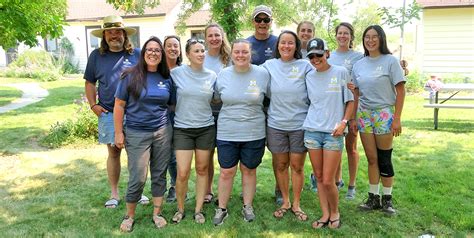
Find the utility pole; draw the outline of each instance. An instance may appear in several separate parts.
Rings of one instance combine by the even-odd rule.
[[[404,41],[404,30],[405,20],[405,16],[406,0],[403,0],[403,7],[402,14],[401,29],[400,43],[399,50],[400,48],[399,55],[400,53],[399,59],[402,60],[402,52]]]

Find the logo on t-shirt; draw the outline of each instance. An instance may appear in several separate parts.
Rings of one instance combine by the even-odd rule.
[[[351,60],[348,58],[344,60],[344,66],[348,69],[353,68],[351,67],[352,65]]]
[[[167,85],[165,84],[161,81],[157,84],[157,85],[159,89],[167,89]]]
[[[330,83],[329,81],[327,92],[341,92],[341,86],[340,86],[338,78],[335,76],[334,76],[330,79]]]
[[[126,67],[131,67],[133,65],[132,62],[130,62],[128,58],[125,58],[123,62],[123,66]]]
[[[271,57],[273,54],[273,52],[271,48],[267,48],[265,51],[265,56],[267,57]]]
[[[299,71],[298,67],[293,65],[290,71],[290,74],[288,78],[293,79],[298,79],[299,77]]]
[[[213,92],[211,82],[211,80],[205,80],[201,88],[200,92],[203,93],[208,94],[212,94]]]
[[[251,79],[250,81],[249,79],[249,84],[247,88],[246,94],[258,94],[260,91],[257,85],[257,81],[255,79]]]

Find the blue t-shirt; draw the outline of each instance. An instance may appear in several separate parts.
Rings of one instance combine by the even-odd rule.
[[[114,95],[122,73],[124,69],[136,65],[140,55],[140,49],[134,49],[134,53],[131,55],[125,51],[115,52],[108,51],[104,54],[102,56],[97,48],[89,56],[86,68],[84,75],[84,79],[95,84],[98,80],[98,94],[99,102],[98,104],[108,111],[112,112],[114,105]]]
[[[126,120],[125,121],[125,127],[142,131],[155,131],[167,125],[169,120],[168,115],[168,105],[175,104],[176,99],[174,86],[173,85],[171,79],[165,79],[157,72],[148,72],[146,78],[146,88],[142,89],[140,97],[136,99],[129,93],[128,88],[131,79],[131,75],[127,75],[124,79],[119,81],[115,97],[126,102],[125,111]]]
[[[251,56],[252,64],[259,65],[263,64],[265,61],[274,57],[274,51],[275,51],[278,38],[274,35],[270,35],[269,38],[268,38],[264,40],[260,40],[256,39],[254,35],[251,36],[246,39],[252,44],[252,54]]]

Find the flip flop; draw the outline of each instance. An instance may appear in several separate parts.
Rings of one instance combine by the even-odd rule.
[[[142,205],[146,205],[150,203],[150,202],[149,198],[143,195],[142,195],[140,200],[137,202]]]
[[[292,210],[292,212],[298,220],[303,221],[309,220],[308,219],[308,218],[307,214],[303,211],[296,211]]]
[[[291,208],[292,207],[286,208],[280,207],[282,208],[277,209],[273,214],[274,217],[277,218],[282,218]]]
[[[333,220],[329,220],[329,224],[333,225],[333,223],[338,222],[338,225],[335,227],[333,227],[329,226],[330,229],[338,229],[340,228],[342,223],[340,219],[340,218]]]
[[[117,208],[120,203],[120,200],[119,200],[115,198],[111,198],[107,201],[106,201],[105,205],[104,203],[105,208],[109,208],[112,209]]]
[[[207,193],[209,194],[205,195],[204,199],[204,203],[207,204],[212,202],[214,198],[214,194],[212,193]]]
[[[329,223],[329,218],[327,221],[323,221],[317,220],[312,223],[312,227],[315,229],[320,229],[326,227]]]

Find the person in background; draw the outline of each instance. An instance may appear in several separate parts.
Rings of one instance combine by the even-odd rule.
[[[220,167],[220,171],[218,187],[218,207],[212,222],[216,225],[221,225],[228,216],[227,205],[231,195],[234,178],[239,164],[242,177],[242,187],[243,203],[242,214],[245,221],[250,222],[256,218],[253,207],[253,200],[256,189],[256,170],[262,160],[265,150],[265,115],[263,111],[263,98],[266,93],[270,77],[266,69],[251,64],[251,44],[246,40],[240,39],[233,42],[231,50],[233,65],[222,70],[217,77],[215,98],[222,101],[223,105],[218,119],[217,136],[218,160]]]
[[[231,65],[230,52],[230,47],[225,33],[223,29],[219,24],[215,23],[210,23],[205,29],[205,41],[208,49],[206,52],[204,60],[204,67],[213,71],[217,74],[224,68]],[[213,188],[214,166],[214,150],[211,150],[210,159],[208,170],[209,177],[206,195],[205,195],[204,199],[204,203],[211,203],[214,198]],[[222,104],[216,104],[212,103],[211,105],[214,118],[215,124],[217,124],[218,117]]]
[[[342,66],[346,68],[351,75],[352,71],[352,68],[355,63],[363,57],[362,53],[353,50],[354,32],[353,26],[350,23],[342,22],[335,29],[335,34],[337,45],[337,49],[331,52],[331,56],[328,60],[328,64]],[[345,143],[347,155],[349,171],[349,181],[348,190],[345,197],[350,200],[355,198],[356,192],[355,188],[359,159],[359,155],[357,149],[357,133],[353,133],[358,125],[354,119],[356,110],[354,110],[354,114],[351,118],[348,123],[349,128],[352,128],[345,137]],[[341,162],[336,173],[336,184],[340,190],[344,185],[342,177],[342,164]]]
[[[298,37],[301,42],[301,50],[302,56],[306,58],[307,50],[307,42],[315,37],[315,27],[313,23],[309,21],[303,21],[299,23],[297,27],[297,31]]]
[[[387,40],[384,30],[378,25],[373,25],[366,28],[363,34],[364,57],[353,65],[352,76],[354,80],[357,109],[357,125],[368,163],[369,191],[367,200],[358,207],[367,211],[380,209],[387,214],[396,214],[392,200],[392,188],[395,174],[392,161],[393,138],[400,135],[402,131],[401,118],[405,95],[405,80],[404,73],[397,58],[393,56],[387,46]],[[383,194],[381,199],[379,193],[379,184],[381,180],[383,188]]]
[[[304,164],[306,156],[306,149],[303,142],[304,134],[302,126],[305,119],[309,104],[305,81],[306,75],[313,69],[307,60],[303,60],[300,49],[301,44],[295,32],[289,31],[284,31],[278,36],[275,58],[266,61],[262,66],[266,68],[271,77],[269,94],[270,104],[268,112],[267,127],[267,147],[272,153],[273,169],[276,173],[277,183],[281,192],[283,200],[282,204],[273,214],[274,217],[281,218],[290,210],[294,213],[297,219],[305,222],[309,216],[301,209],[300,202],[300,197],[304,182]],[[293,196],[293,204],[290,200],[289,167],[291,167],[291,177]]]
[[[110,198],[105,203],[105,208],[117,208],[120,202],[120,198],[118,185],[121,169],[120,155],[122,150],[114,145],[114,126],[113,122],[114,96],[120,76],[123,70],[136,64],[140,54],[139,49],[134,49],[129,37],[137,32],[134,28],[124,26],[123,19],[119,16],[111,16],[104,17],[102,27],[91,32],[92,35],[102,39],[101,44],[99,49],[95,49],[89,56],[84,76],[85,82],[85,94],[91,109],[98,117],[98,121],[99,143],[107,145],[108,156],[107,159],[107,172],[109,184],[111,188]],[[140,204],[148,204],[149,200],[146,196],[142,196],[140,200]],[[99,99],[97,102],[97,94]]]
[[[181,45],[179,37],[175,35],[165,36],[163,44],[165,48],[164,53],[165,51],[166,61],[170,70],[171,70],[179,66],[181,66],[182,60]],[[166,199],[167,202],[172,202],[176,201],[176,181],[177,173],[176,156],[173,148],[172,148],[170,161],[168,167],[168,172],[170,176],[170,185]],[[172,125],[174,125],[174,118],[175,112],[171,111],[169,113]]]
[[[327,60],[330,56],[329,50],[326,42],[318,38],[314,38],[308,42],[307,55],[316,70],[310,72],[306,78],[306,82],[310,104],[306,118],[303,125],[304,131],[304,141],[305,145],[308,149],[313,170],[318,182],[318,195],[322,216],[311,224],[313,228],[318,229],[328,226],[332,229],[338,229],[341,225],[340,214],[338,206],[339,202],[339,195],[335,181],[335,174],[341,160],[344,143],[343,142],[344,133],[347,132],[347,124],[353,113],[354,108],[353,95],[347,86],[350,76],[347,70],[343,67],[328,64]]]
[[[125,71],[117,87],[114,110],[115,144],[118,148],[125,148],[128,156],[128,162],[129,178],[126,197],[126,213],[119,228],[123,232],[131,232],[134,226],[136,205],[145,186],[149,167],[151,178],[151,190],[153,198],[153,212],[152,221],[157,228],[163,228],[167,224],[166,220],[162,215],[162,206],[164,194],[166,190],[166,172],[170,158],[172,134],[172,128],[168,114],[169,107],[175,105],[175,91],[170,77],[170,73],[166,61],[166,57],[163,57],[164,48],[159,38],[151,37],[144,44],[140,54],[140,58],[137,65]]]
[[[204,41],[192,38],[187,41],[185,48],[186,55],[190,63],[176,68],[171,71],[171,76],[177,91],[177,101],[175,113],[175,121],[173,138],[173,142],[176,153],[177,165],[178,171],[176,189],[177,193],[177,211],[171,220],[175,223],[180,223],[185,216],[184,205],[186,193],[188,189],[188,182],[190,174],[192,158],[194,153],[196,175],[195,186],[196,202],[194,216],[195,223],[201,224],[205,222],[205,217],[202,211],[202,208],[208,184],[208,171],[210,152],[214,150],[216,131],[210,103],[213,97],[216,75],[213,71],[203,67],[205,55],[205,50]]]

